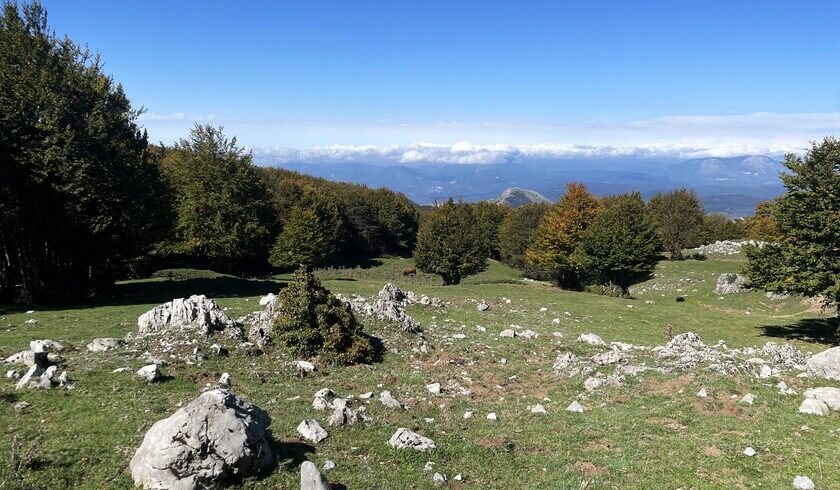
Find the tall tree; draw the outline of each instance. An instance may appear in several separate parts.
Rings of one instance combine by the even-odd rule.
[[[523,205],[510,211],[501,224],[499,232],[499,245],[501,260],[510,266],[520,269],[525,269],[528,264],[526,258],[526,252],[532,244],[542,218],[549,206],[542,203]]]
[[[147,163],[147,137],[137,124],[138,110],[133,109],[122,88],[103,72],[100,58],[65,38],[60,40],[48,26],[46,10],[38,3],[22,5],[4,2],[0,16],[0,209],[0,300],[14,299],[26,302],[72,299],[107,289],[126,260],[144,253],[162,219],[160,188],[156,166]]]
[[[590,225],[602,209],[602,204],[583,184],[569,183],[565,194],[546,211],[542,218],[532,245],[526,255],[529,263],[551,274],[559,286],[576,288],[580,286],[581,265],[575,253]]]
[[[223,132],[223,128],[196,124],[187,139],[180,140],[163,164],[164,171],[173,191],[176,217],[172,250],[191,259],[225,271],[238,271],[244,267],[254,267],[264,262],[270,234],[271,211],[267,190],[252,164],[252,156],[237,144],[236,138],[228,139]]]
[[[784,165],[789,170],[780,176],[787,191],[768,209],[777,229],[777,241],[760,248],[752,246],[745,251],[749,261],[745,269],[753,285],[772,291],[782,291],[824,297],[827,305],[834,305],[840,313],[840,139],[826,138],[820,143],[814,143],[803,157],[791,154],[785,157]]]
[[[659,256],[660,243],[655,224],[650,216],[638,192],[610,197],[605,200],[605,209],[594,219],[580,246],[581,261],[593,281],[603,284],[614,284],[620,286],[625,293],[632,282],[651,273],[654,269]]]
[[[461,279],[485,269],[487,264],[485,248],[470,205],[462,202],[455,203],[450,199],[430,210],[424,218],[419,227],[415,257],[417,267],[422,271],[440,275],[443,279],[444,285],[452,285],[460,283]]]
[[[682,249],[699,246],[704,230],[704,213],[702,205],[694,190],[680,189],[667,193],[659,193],[652,197],[648,205],[651,215],[656,223],[660,239],[665,250],[669,252],[671,260],[683,260]]]
[[[764,201],[757,204],[753,215],[744,219],[742,223],[744,229],[747,237],[756,240],[772,242],[778,240],[781,236],[777,227],[773,209],[774,203],[771,201]]]
[[[716,241],[731,240],[745,237],[745,233],[741,220],[736,221],[718,213],[705,215],[704,220],[703,230],[701,242],[705,243],[711,243]]]
[[[500,258],[499,230],[502,222],[511,209],[506,206],[486,201],[480,201],[472,205],[477,227],[488,258],[496,259]]]
[[[334,260],[344,238],[343,234],[345,229],[339,210],[331,195],[319,189],[306,187],[300,201],[284,220],[283,227],[272,248],[269,259],[272,266],[282,269],[295,269],[302,265],[309,267],[325,266]]]

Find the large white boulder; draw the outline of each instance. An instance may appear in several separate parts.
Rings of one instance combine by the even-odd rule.
[[[807,367],[808,371],[812,376],[839,381],[840,381],[840,346],[836,346],[814,355],[807,361]]]
[[[160,305],[145,313],[138,318],[139,334],[143,335],[173,328],[190,329],[206,335],[223,330],[235,324],[215,302],[203,295],[194,295],[187,298],[178,298]]]
[[[738,293],[742,292],[747,279],[742,275],[734,273],[726,273],[719,276],[714,293],[720,295],[724,295]]]
[[[169,417],[155,423],[146,434],[141,445],[131,460],[129,467],[135,484],[148,489],[200,489],[217,487],[226,478],[256,473],[273,462],[273,453],[269,442],[270,434],[268,430],[271,420],[266,412],[226,390],[216,389],[204,393]]]
[[[300,486],[301,490],[330,490],[330,485],[324,476],[320,473],[315,464],[309,461],[305,461],[301,466],[300,479]]]
[[[392,436],[387,443],[396,449],[412,449],[416,451],[425,452],[436,449],[436,445],[432,439],[422,436],[406,428],[399,428]]]

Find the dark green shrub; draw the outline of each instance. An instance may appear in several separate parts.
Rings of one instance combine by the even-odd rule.
[[[295,274],[295,280],[287,287],[280,292],[280,314],[274,325],[274,330],[277,340],[285,345],[295,356],[306,357],[320,356],[332,364],[348,364],[371,361],[374,353],[372,338],[363,332],[362,325],[357,322],[348,304],[339,300],[320,284],[311,271],[301,267]]]

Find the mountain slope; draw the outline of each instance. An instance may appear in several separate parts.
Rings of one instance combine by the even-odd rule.
[[[529,204],[546,203],[550,203],[550,200],[538,192],[532,190],[517,188],[519,187],[511,187],[506,189],[496,198],[491,201],[495,203],[508,206],[514,208]]]

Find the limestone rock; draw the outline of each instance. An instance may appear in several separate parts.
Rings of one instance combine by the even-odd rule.
[[[486,300],[482,300],[478,303],[477,307],[478,311],[482,311],[480,312],[486,311],[490,309],[490,305]]]
[[[793,488],[797,490],[814,490],[815,486],[814,482],[807,476],[796,476],[793,481]]]
[[[836,346],[828,349],[812,356],[807,362],[807,371],[813,376],[838,381],[840,381],[840,346]]]
[[[162,374],[157,364],[150,364],[141,368],[136,372],[137,376],[149,383],[155,382],[161,380]]]
[[[101,352],[106,351],[113,350],[125,343],[122,339],[110,338],[97,338],[86,345],[88,352]]]
[[[620,352],[614,350],[594,355],[591,359],[594,363],[600,366],[608,365],[618,363],[624,361],[624,356]]]
[[[300,486],[301,490],[330,490],[330,486],[327,480],[318,470],[316,465],[308,460],[302,463],[300,471]]]
[[[805,398],[801,404],[799,408],[799,413],[813,415],[824,416],[829,413],[829,409],[828,405],[824,402],[815,398]]]
[[[577,413],[581,413],[585,410],[583,406],[577,401],[573,401],[566,409],[567,411]]]
[[[396,409],[401,409],[402,407],[401,403],[392,396],[390,391],[385,391],[381,392],[380,397],[380,402],[385,406],[389,408]]]
[[[512,338],[516,336],[516,332],[514,330],[510,329],[506,329],[501,332],[500,331],[499,337],[502,338]]]
[[[830,387],[819,387],[817,388],[813,388],[806,390],[804,394],[805,398],[811,398],[824,402],[831,410],[840,411],[840,388]]]
[[[734,273],[726,273],[719,276],[714,293],[718,295],[724,295],[738,293],[742,292],[747,279],[742,275]]]
[[[399,428],[391,437],[388,442],[388,444],[397,449],[412,449],[416,451],[425,452],[435,450],[436,446],[433,440],[418,434],[406,428]]]
[[[606,345],[604,341],[600,336],[590,333],[585,333],[580,335],[577,339],[577,341],[591,345],[600,346]]]
[[[178,298],[160,305],[145,313],[138,318],[139,335],[145,335],[168,329],[190,329],[204,335],[209,335],[216,331],[221,331],[234,326],[234,322],[228,318],[225,312],[212,300],[203,295],[194,295],[187,298]]]
[[[317,443],[327,438],[328,436],[327,432],[323,429],[317,421],[313,419],[305,419],[297,426],[297,431],[302,437],[311,441]]]
[[[223,480],[233,476],[243,476],[256,473],[273,462],[273,458],[268,427],[272,421],[266,412],[226,390],[216,389],[204,393],[169,417],[155,423],[146,434],[141,445],[131,460],[129,467],[135,484],[148,489],[200,489],[218,487]]]

